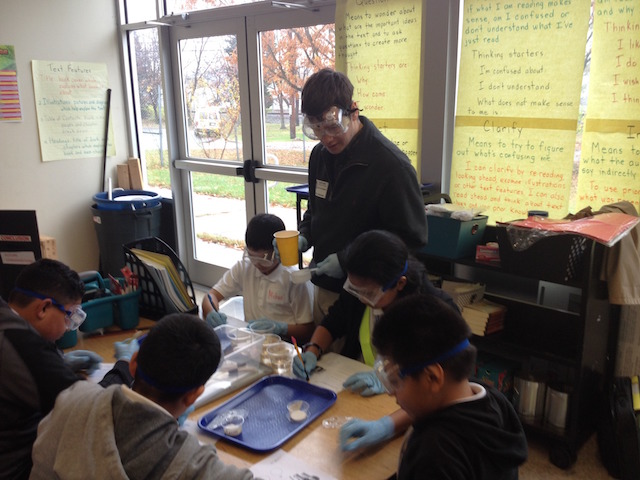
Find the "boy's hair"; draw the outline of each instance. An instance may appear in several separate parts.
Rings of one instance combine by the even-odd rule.
[[[14,287],[40,294],[54,299],[61,304],[80,302],[84,294],[84,284],[77,273],[62,262],[51,259],[41,259],[24,267],[16,278]],[[35,298],[14,289],[9,294],[8,301],[22,307],[29,305]]]
[[[165,316],[152,327],[140,346],[137,358],[137,367],[134,384],[137,390],[142,393],[151,391],[154,398],[167,401],[175,400],[187,392],[205,384],[218,367],[221,357],[221,349],[219,340],[215,332],[203,321],[195,315],[184,313],[173,313]]]
[[[432,295],[411,295],[395,302],[388,308],[376,325],[372,337],[372,343],[380,354],[389,357],[402,368],[417,366],[448,352],[471,336],[471,330],[460,314],[449,305]],[[449,376],[456,381],[467,379],[472,375],[476,357],[476,347],[469,345],[459,353],[445,360],[438,362]]]
[[[303,87],[301,98],[302,101],[301,108],[302,113],[314,117],[319,117],[327,110],[334,105],[349,110],[353,102],[352,97],[354,89],[353,85],[345,74],[326,68],[324,68],[315,73],[308,78]]]
[[[428,277],[426,269],[423,264],[413,257],[409,252],[404,242],[396,235],[390,232],[382,230],[371,230],[361,234],[352,241],[347,250],[344,261],[346,271],[351,274],[373,280],[384,287],[391,288],[395,285],[389,285],[398,278],[407,265],[407,270],[403,275],[407,277],[407,285],[398,293],[398,297],[428,291],[427,287]]]
[[[256,250],[269,250],[273,249],[273,234],[279,231],[285,230],[284,222],[278,217],[274,215],[265,213],[261,213],[254,216],[248,223],[245,235],[245,242],[247,247]]]

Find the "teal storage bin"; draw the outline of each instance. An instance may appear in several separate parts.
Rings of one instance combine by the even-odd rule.
[[[59,339],[55,342],[58,348],[65,349],[73,347],[77,344],[77,330],[68,331]]]
[[[428,227],[428,244],[419,253],[451,259],[468,258],[466,257],[475,258],[475,254],[476,246],[482,241],[488,218],[487,216],[478,216],[468,221],[462,221],[448,217],[443,217],[432,215],[427,215]]]
[[[140,290],[125,294],[114,294],[106,287],[106,283],[98,272],[91,271],[79,274],[85,283],[85,298],[91,298],[82,302],[82,308],[88,316],[78,330],[86,333],[90,333],[113,325],[117,325],[124,330],[135,328],[139,322],[138,309]]]
[[[138,326],[139,322],[139,306],[140,290],[139,290],[123,295],[118,295],[114,297],[114,321],[117,326],[124,330],[132,329]]]

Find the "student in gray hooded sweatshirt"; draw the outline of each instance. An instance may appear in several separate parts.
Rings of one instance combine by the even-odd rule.
[[[131,389],[119,384],[105,389],[89,382],[78,382],[58,396],[53,411],[40,423],[32,454],[33,462],[31,479],[103,478],[118,479],[136,478],[155,479],[165,478],[250,479],[254,478],[250,471],[223,464],[212,445],[200,445],[197,438],[179,429],[177,420],[195,401],[204,389],[204,384],[217,368],[221,357],[220,343],[214,331],[196,316],[187,314],[171,314],[159,321],[140,342],[140,349],[131,357],[130,370],[135,379]]]

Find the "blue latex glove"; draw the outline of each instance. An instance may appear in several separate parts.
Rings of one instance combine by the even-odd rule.
[[[67,353],[64,355],[64,359],[67,364],[74,372],[78,372],[82,370],[86,371],[90,375],[100,367],[100,365],[103,360],[99,355],[94,352],[86,350],[76,350]]]
[[[186,421],[188,417],[195,409],[195,407],[193,403],[192,405],[187,408],[184,413],[177,418],[177,421],[179,426],[183,426]]]
[[[304,362],[304,365],[297,356],[294,359],[292,369],[294,374],[298,377],[306,380],[307,376],[306,377],[305,370],[310,375],[317,365],[317,359],[316,355],[312,352],[305,352],[301,354]]]
[[[115,342],[114,345],[115,354],[114,356],[116,360],[121,360],[130,361],[133,354],[139,350],[139,344],[136,338],[131,337],[123,341]]]
[[[212,329],[218,326],[223,325],[227,323],[227,315],[223,313],[212,310],[206,317],[205,321]]]
[[[377,376],[374,371],[368,371],[366,372],[359,372],[354,374],[347,378],[343,384],[343,387],[353,392],[359,392],[362,396],[366,397],[384,393],[386,393],[386,390]]]
[[[300,252],[305,252],[309,250],[310,246],[307,239],[303,236],[299,234],[298,241],[298,248]]]
[[[280,336],[281,338],[286,336],[288,331],[288,324],[284,322],[275,321],[267,318],[260,318],[262,319],[251,321],[249,323],[249,327],[257,327],[263,329],[266,327],[271,326],[275,327],[272,332],[270,332]]]
[[[366,421],[356,418],[346,423],[340,430],[340,446],[343,451],[351,451],[367,447],[373,446],[394,436],[394,425],[392,420],[388,415],[378,420],[374,421]]]
[[[344,273],[340,264],[338,257],[336,253],[331,253],[333,254],[328,255],[325,259],[317,264],[317,268],[315,271],[315,275],[326,275],[330,277],[336,278],[340,278],[344,276]]]

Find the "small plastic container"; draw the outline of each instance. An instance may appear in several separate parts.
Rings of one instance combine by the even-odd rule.
[[[290,420],[297,423],[305,421],[307,419],[309,412],[309,402],[302,400],[295,400],[287,404],[287,408]]]
[[[268,321],[257,321],[249,326],[250,331],[254,333],[262,335],[271,334],[275,330],[275,326],[272,322]]]
[[[224,432],[226,436],[236,437],[241,435],[244,422],[244,417],[240,415],[231,415],[226,418],[225,422],[222,426]]]
[[[317,269],[313,268],[305,268],[305,269],[290,271],[290,275],[292,283],[297,284],[301,284],[310,281],[313,273]]]
[[[294,346],[291,344],[284,342],[280,342],[267,347],[267,351],[270,363],[272,368],[276,374],[286,376],[292,374],[292,369],[293,357],[295,353]]]
[[[271,365],[267,349],[270,345],[276,344],[282,341],[280,336],[272,333],[264,334],[264,340],[262,345],[261,362],[263,364],[269,366]]]

